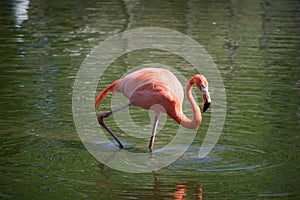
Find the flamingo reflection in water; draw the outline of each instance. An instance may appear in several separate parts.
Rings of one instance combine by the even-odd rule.
[[[201,200],[202,200],[202,187],[194,187],[194,193],[190,194],[188,194],[187,188],[187,184],[185,183],[177,183],[177,189],[174,193],[174,200],[183,200],[188,196],[192,196],[197,197],[194,199]]]

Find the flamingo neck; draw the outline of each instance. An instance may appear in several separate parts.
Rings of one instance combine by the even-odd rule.
[[[183,112],[181,119],[179,123],[184,127],[190,129],[197,129],[200,125],[202,121],[202,117],[200,109],[192,95],[191,89],[194,84],[195,84],[195,80],[193,76],[187,83],[185,88],[186,96],[192,108],[193,114],[193,119],[189,119]]]

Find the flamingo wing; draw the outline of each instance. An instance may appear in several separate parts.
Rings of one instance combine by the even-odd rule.
[[[169,71],[165,69],[159,68],[144,68],[128,75],[121,79],[116,88],[118,92],[123,93],[129,100],[132,105],[141,107],[141,108],[153,110],[159,112],[165,112],[176,121],[179,121],[182,113],[183,91],[182,85],[174,74]]]
[[[117,91],[122,93],[129,99],[130,99],[133,93],[138,90],[150,90],[158,86],[164,87],[166,91],[167,90],[172,91],[173,95],[177,98],[180,103],[181,104],[182,104],[184,96],[184,92],[181,84],[175,75],[169,71],[165,69],[159,68],[145,68],[140,70],[139,70],[129,74],[120,80],[120,81],[117,85],[116,89]]]

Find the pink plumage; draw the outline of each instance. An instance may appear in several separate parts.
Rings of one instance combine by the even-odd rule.
[[[157,121],[161,112],[165,112],[178,123],[183,126],[190,129],[197,129],[202,121],[202,117],[200,109],[193,97],[191,93],[191,88],[194,84],[202,92],[203,98],[203,109],[204,113],[209,106],[211,102],[210,96],[208,90],[208,83],[206,79],[203,75],[196,75],[191,78],[186,85],[185,89],[187,98],[193,110],[193,119],[188,119],[182,111],[182,106],[184,95],[182,86],[176,76],[171,72],[165,69],[159,68],[145,68],[127,75],[123,78],[115,81],[110,85],[98,94],[95,105],[96,109],[100,105],[101,101],[108,92],[119,92],[128,98],[129,102],[128,106],[137,106],[146,109],[150,109],[155,111],[156,118],[154,125],[149,147],[152,151],[156,131]],[[120,147],[123,147],[114,134],[108,128],[104,123],[103,119],[111,115],[115,111],[110,111],[99,116],[98,121],[108,132],[110,132],[120,145]],[[118,112],[121,109],[117,109]]]

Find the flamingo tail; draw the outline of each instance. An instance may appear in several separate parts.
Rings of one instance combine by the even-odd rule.
[[[95,108],[98,108],[100,105],[103,98],[104,100],[104,98],[108,92],[113,92],[116,85],[119,81],[120,80],[117,80],[115,81],[110,85],[106,88],[101,91],[98,95],[96,99],[95,106]]]

